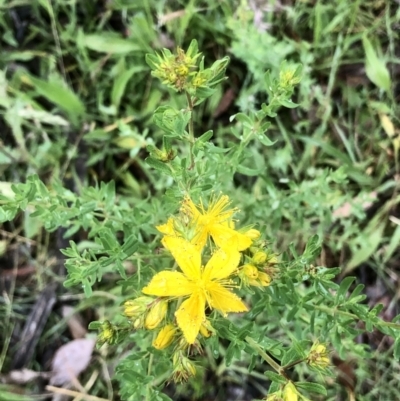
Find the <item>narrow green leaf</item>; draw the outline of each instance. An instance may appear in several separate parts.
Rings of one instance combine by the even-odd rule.
[[[311,392],[323,395],[327,395],[327,391],[325,387],[322,385],[317,383],[303,382],[296,382],[295,384],[297,388],[305,390]]]
[[[109,33],[93,34],[84,34],[83,32],[82,44],[86,47],[97,52],[122,54],[127,53],[140,51],[141,47],[133,41],[128,39],[124,39],[118,36]]]
[[[337,296],[336,296],[338,303],[342,302],[345,299],[347,292],[354,281],[355,279],[355,277],[345,277],[341,283],[340,284],[339,290],[337,292]]]
[[[287,108],[295,108],[299,106],[300,105],[293,102],[289,99],[280,99],[278,100],[281,105]]]
[[[373,229],[370,226],[364,233],[365,239],[362,243],[360,247],[354,252],[352,258],[348,263],[344,271],[346,273],[352,270],[371,257],[376,251],[382,239],[384,229],[386,225],[386,222],[383,222]]]
[[[238,172],[245,175],[250,176],[256,176],[260,174],[261,170],[259,169],[253,169],[242,165],[238,165],[236,171]]]
[[[378,87],[388,92],[390,91],[391,83],[390,75],[388,70],[383,60],[379,58],[372,44],[367,36],[363,36],[362,41],[364,49],[366,55],[365,64],[366,73],[369,79]]]
[[[270,371],[267,371],[263,373],[273,382],[276,382],[281,384],[285,384],[286,383],[286,379],[280,375],[274,372]]]
[[[133,74],[147,70],[143,67],[135,66],[125,71],[121,74],[117,76],[114,82],[111,94],[111,103],[118,109],[122,97],[125,91],[127,85]]]
[[[400,359],[400,337],[398,337],[395,342],[394,347],[394,356],[397,361],[399,361]]]
[[[83,103],[77,95],[68,87],[61,82],[49,82],[30,76],[24,75],[22,78],[25,82],[30,83],[40,95],[46,97],[51,102],[55,104],[61,109],[68,114],[69,117],[74,124],[78,123],[79,118],[83,116],[85,112],[85,108]]]
[[[172,174],[171,170],[168,166],[168,165],[152,157],[147,157],[145,160],[145,161],[148,165],[161,172],[169,176],[173,175]]]

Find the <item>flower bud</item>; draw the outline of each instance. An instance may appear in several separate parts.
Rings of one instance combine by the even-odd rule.
[[[124,315],[129,318],[135,318],[143,314],[144,314],[148,307],[154,300],[153,298],[145,296],[142,296],[135,299],[126,301],[123,305],[124,307]]]
[[[256,265],[260,265],[266,262],[268,256],[265,252],[261,251],[257,251],[252,258],[252,260]]]
[[[188,358],[184,356],[182,352],[178,351],[173,356],[173,368],[174,366],[173,374],[173,378],[175,382],[180,382],[187,381],[191,377],[195,376],[196,372],[195,366]]]
[[[144,324],[144,316],[140,316],[140,317],[136,319],[133,323],[133,327],[137,330],[143,328]]]
[[[330,364],[330,360],[329,358],[327,349],[325,345],[318,342],[318,341],[313,344],[313,345],[310,350],[309,354],[307,358],[307,363],[311,366],[315,368],[326,369]]]
[[[109,343],[107,344],[112,344],[116,338],[117,332],[116,328],[107,320],[100,325],[99,332],[97,339],[98,343],[100,344]]]
[[[201,324],[200,328],[200,332],[203,337],[207,338],[211,336],[213,334],[215,334],[215,330],[212,326],[208,320],[207,320]]]
[[[254,265],[250,264],[245,264],[242,268],[243,274],[249,279],[256,279],[258,276],[259,272],[257,268]]]
[[[176,328],[173,324],[168,324],[162,328],[155,339],[152,344],[155,349],[161,350],[169,346],[173,341],[176,332]]]
[[[160,300],[162,301],[155,302],[148,313],[145,319],[145,328],[151,330],[156,328],[161,322],[165,317],[168,309],[168,305],[167,301],[164,300]]]
[[[283,400],[286,401],[298,401],[298,393],[293,383],[289,381],[285,386],[283,392]]]
[[[269,286],[272,280],[270,276],[266,273],[262,272],[259,272],[258,275],[257,279],[261,287],[262,286]]]
[[[282,394],[282,392],[280,391],[276,392],[275,392],[268,395],[264,398],[263,399],[263,400],[268,401],[283,401]]]
[[[255,229],[250,229],[243,234],[253,241],[257,240],[261,235],[260,231],[259,231]]]

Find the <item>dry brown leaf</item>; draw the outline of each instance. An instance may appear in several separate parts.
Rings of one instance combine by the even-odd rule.
[[[393,124],[390,118],[385,114],[381,114],[383,113],[379,114],[381,125],[387,135],[391,138],[395,135],[395,129]]]
[[[218,106],[214,112],[213,115],[214,119],[215,118],[227,111],[230,106],[235,99],[236,99],[236,95],[233,89],[229,88],[224,94]]]
[[[50,384],[55,385],[65,385],[73,381],[80,373],[86,369],[90,362],[95,343],[95,339],[76,339],[60,347],[55,354],[52,363],[52,367],[53,375],[50,380]]]
[[[177,18],[180,18],[186,14],[186,10],[185,9],[181,9],[183,10],[180,10],[168,13],[163,15],[159,15],[158,20],[158,25],[161,26],[165,25],[168,22]]]
[[[73,339],[84,338],[86,335],[87,331],[83,324],[83,320],[79,313],[74,313],[74,308],[70,306],[64,305],[62,308],[62,314],[63,318],[67,319],[67,324],[68,326]]]
[[[4,381],[5,383],[16,384],[25,384],[30,382],[38,378],[48,378],[51,374],[47,372],[38,372],[28,369],[23,368],[25,369],[18,370],[14,370],[10,371],[6,377],[5,376]]]
[[[333,212],[333,217],[337,218],[341,218],[348,217],[353,214],[353,207],[355,204],[359,204],[361,203],[362,208],[365,210],[372,206],[373,202],[371,201],[377,199],[377,192],[374,191],[369,194],[371,200],[366,201],[361,199],[360,197],[356,197],[352,202],[346,202],[340,207]]]

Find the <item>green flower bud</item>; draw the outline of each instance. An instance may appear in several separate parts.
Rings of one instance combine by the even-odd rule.
[[[124,307],[124,315],[129,318],[134,318],[139,316],[145,313],[148,307],[154,300],[153,298],[145,296],[142,296],[135,299],[126,301],[123,305]]]
[[[252,258],[252,260],[256,265],[260,265],[266,262],[268,256],[265,252],[261,251],[257,251]]]

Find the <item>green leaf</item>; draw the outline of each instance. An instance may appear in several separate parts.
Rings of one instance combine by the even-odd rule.
[[[285,384],[286,383],[286,379],[280,375],[274,372],[270,371],[267,371],[263,373],[273,382],[276,382],[281,384]]]
[[[391,83],[390,75],[388,70],[383,60],[377,54],[372,44],[367,36],[363,36],[362,41],[364,49],[366,56],[365,65],[366,73],[369,79],[379,88],[388,92],[390,91]]]
[[[327,391],[325,387],[322,385],[317,383],[303,382],[296,382],[295,385],[297,388],[305,390],[311,392],[327,396]]]
[[[340,284],[339,290],[337,291],[336,300],[337,298],[337,303],[339,303],[343,302],[350,287],[354,281],[355,279],[355,277],[345,277],[341,283]]]
[[[399,361],[400,359],[400,337],[398,337],[395,342],[394,347],[394,356],[397,361]]]
[[[278,102],[283,106],[287,108],[295,108],[299,106],[300,105],[293,102],[289,99],[278,99]]]
[[[140,45],[131,40],[125,39],[110,33],[92,34],[85,34],[81,32],[80,35],[82,35],[81,39],[81,43],[86,47],[92,50],[103,53],[110,53],[121,54],[140,51],[141,49]]]
[[[147,157],[145,160],[145,161],[148,165],[161,172],[169,176],[173,176],[172,175],[171,169],[168,166],[168,165],[152,157]]]
[[[273,141],[267,137],[264,133],[260,133],[256,135],[256,138],[265,146],[270,147],[268,146],[272,146],[278,141]]]
[[[85,114],[85,106],[78,96],[68,87],[62,82],[48,82],[31,76],[25,75],[20,78],[26,82],[34,86],[35,90],[42,96],[46,98],[51,102],[55,104],[61,109],[67,113],[72,122],[76,125],[81,117]]]
[[[368,227],[365,231],[363,237],[362,235],[363,240],[358,249],[355,250],[351,259],[344,270],[344,273],[348,273],[365,261],[371,257],[376,251],[382,239],[384,229],[386,226],[386,222],[383,222],[376,226],[372,230],[372,227]]]
[[[134,74],[145,70],[145,68],[141,66],[135,66],[130,69],[125,71],[121,74],[117,76],[114,82],[111,94],[111,103],[118,109],[122,97],[125,91],[126,86],[129,81]]]
[[[240,166],[237,166],[236,171],[242,174],[249,176],[255,176],[259,175],[262,170],[260,169],[253,169],[242,165],[238,165]]]

